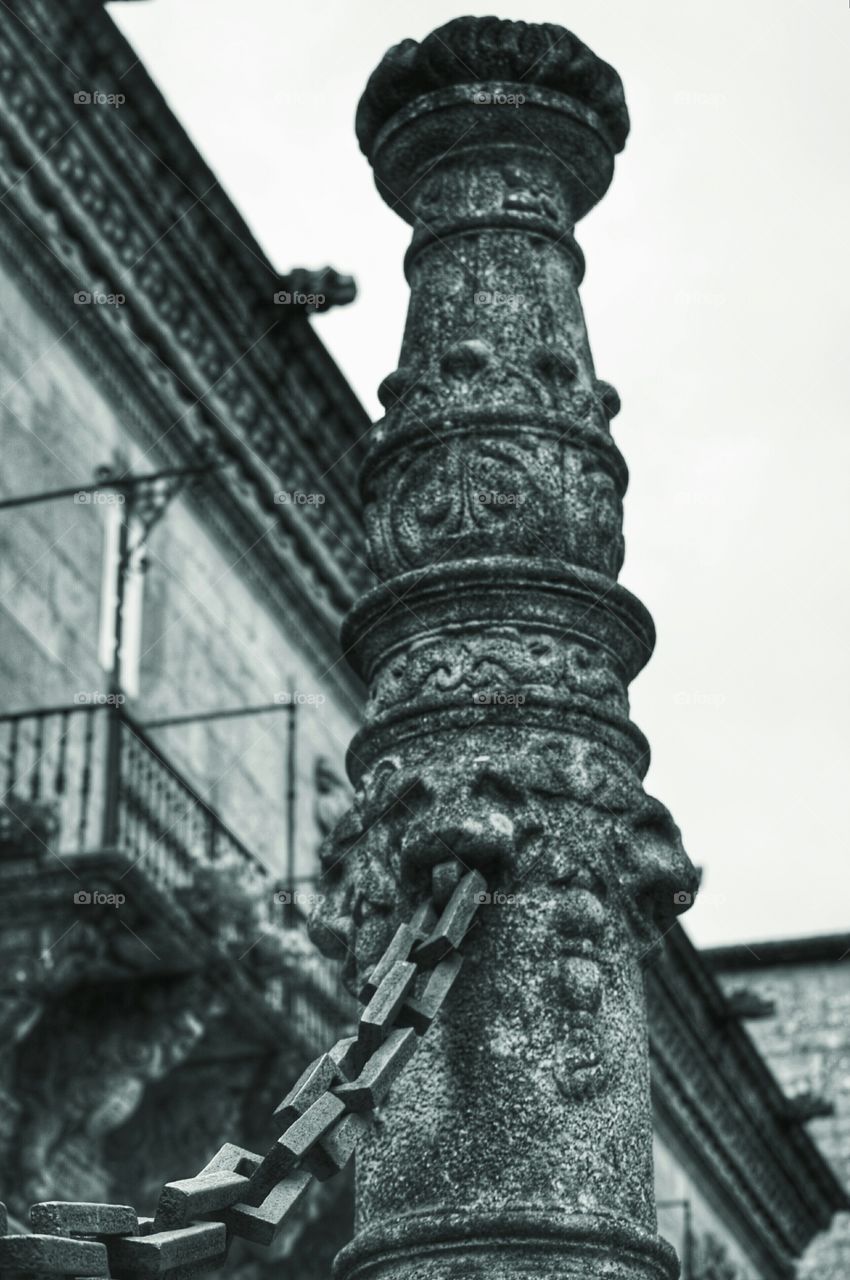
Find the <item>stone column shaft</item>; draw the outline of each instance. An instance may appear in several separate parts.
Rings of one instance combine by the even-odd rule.
[[[460,18],[427,38],[392,48],[371,78],[358,112],[358,135],[383,197],[414,229],[405,267],[412,294],[399,365],[380,388],[386,415],[373,429],[362,481],[370,561],[382,584],[356,605],[343,634],[370,692],[366,723],[348,754],[356,801],[323,850],[329,894],[312,927],[326,949],[342,956],[355,985],[417,903],[472,866],[487,875],[490,892],[451,999],[396,1086],[357,1162],[357,1237],[336,1262],[339,1280],[454,1280],[473,1275],[670,1280],[676,1261],[655,1234],[647,1039],[642,967],[662,931],[694,890],[693,873],[669,813],[642,790],[649,749],[628,715],[627,685],[652,653],[653,627],[645,608],[616,581],[623,560],[622,503],[628,473],[610,432],[617,392],[596,378],[578,293],[583,265],[573,226],[606,191],[629,125],[617,74],[562,28]]]

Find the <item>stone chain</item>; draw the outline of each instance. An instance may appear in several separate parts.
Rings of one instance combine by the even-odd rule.
[[[355,1035],[343,1038],[309,1065],[273,1113],[278,1138],[264,1156],[226,1142],[196,1176],[164,1185],[153,1217],[140,1217],[130,1205],[42,1201],[29,1209],[32,1234],[6,1235],[6,1210],[0,1204],[0,1280],[68,1277],[182,1280],[223,1263],[233,1236],[268,1246],[313,1179],[326,1181],[345,1167],[373,1115],[441,1008],[463,964],[460,948],[487,888],[483,875],[474,870],[460,877],[440,913],[431,900],[422,904],[408,923],[402,923],[358,993],[364,1007]]]

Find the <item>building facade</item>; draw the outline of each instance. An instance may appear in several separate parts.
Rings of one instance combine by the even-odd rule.
[[[706,953],[707,963],[731,998],[747,999],[760,1016],[751,1028],[754,1042],[775,1075],[798,1118],[803,1122],[846,1190],[850,1191],[850,934],[749,943],[713,949]],[[814,1280],[836,1280],[850,1273],[850,1216],[846,1209],[834,1218],[831,1230],[816,1239],[803,1259],[799,1274]]]
[[[126,1200],[148,1213],[164,1180],[191,1175],[226,1138],[250,1148],[267,1144],[267,1118],[301,1066],[346,1027],[354,1006],[305,936],[302,909],[318,891],[316,847],[346,803],[345,752],[362,713],[363,689],[342,658],[339,622],[369,581],[356,482],[369,420],[311,326],[309,308],[351,300],[352,282],[334,272],[282,271],[269,261],[102,6],[92,0],[14,0],[0,18],[0,182],[0,309],[7,334],[0,357],[0,409],[6,462],[0,504],[0,762],[0,857],[3,1049],[0,1053],[0,1194],[20,1230],[31,1202],[46,1199]],[[749,1010],[724,992],[677,925],[648,975],[660,1230],[679,1248],[685,1280],[784,1280],[845,1199],[843,1186],[768,1067],[776,1055],[741,1026]],[[304,1277],[329,1275],[330,1258],[351,1230],[351,1184],[346,1180],[322,1186],[268,1252],[244,1246],[226,1273],[253,1280],[297,1256]]]
[[[356,463],[366,417],[310,326],[301,294],[322,294],[322,306],[351,297],[351,282],[333,272],[283,277],[264,257],[101,5],[26,5],[0,22],[3,110],[0,302],[4,323],[0,403],[4,449],[0,607],[0,694],[3,1047],[0,1084],[2,1192],[14,1225],[43,1197],[155,1199],[166,1170],[201,1163],[225,1136],[247,1145],[303,1062],[333,1039],[351,1009],[334,972],[305,942],[301,896],[310,886],[318,842],[345,793],[343,756],[359,715],[363,692],[339,656],[337,629],[363,571],[356,558]],[[318,1267],[344,1239],[351,1198],[342,1186],[320,1193],[300,1221],[308,1237],[318,1213],[340,1224],[337,1242],[325,1222],[311,1249]],[[283,1237],[272,1256],[283,1257],[296,1243]],[[121,672],[116,684],[115,653],[119,625]]]

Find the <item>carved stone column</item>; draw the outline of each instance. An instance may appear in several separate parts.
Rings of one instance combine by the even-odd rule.
[[[629,126],[621,83],[613,69],[560,27],[464,18],[389,51],[371,78],[358,110],[357,131],[383,197],[414,229],[405,267],[412,295],[399,366],[380,389],[386,415],[374,428],[362,478],[371,565],[383,584],[361,600],[347,621],[343,640],[371,691],[366,723],[349,750],[356,799],[323,848],[328,896],[312,925],[315,937],[357,983],[415,904],[432,892],[443,898],[465,867],[483,870],[491,890],[450,1000],[395,1089],[357,1159],[357,1236],[336,1262],[339,1280],[546,1277],[670,1278],[678,1271],[671,1250],[656,1238],[643,965],[656,940],[695,890],[694,875],[668,811],[641,789],[649,749],[628,715],[627,685],[651,655],[654,628],[644,607],[615,581],[624,557],[620,515],[627,470],[608,428],[618,404],[614,389],[596,379],[578,295],[583,263],[572,227],[605,192]]]

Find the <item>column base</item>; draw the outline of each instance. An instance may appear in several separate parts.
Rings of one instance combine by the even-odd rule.
[[[528,1209],[503,1212],[434,1212],[408,1215],[380,1222],[359,1233],[339,1254],[334,1265],[334,1280],[469,1280],[473,1277],[489,1280],[557,1280],[678,1280],[679,1264],[674,1249],[659,1237],[625,1219],[604,1215],[561,1214]]]

